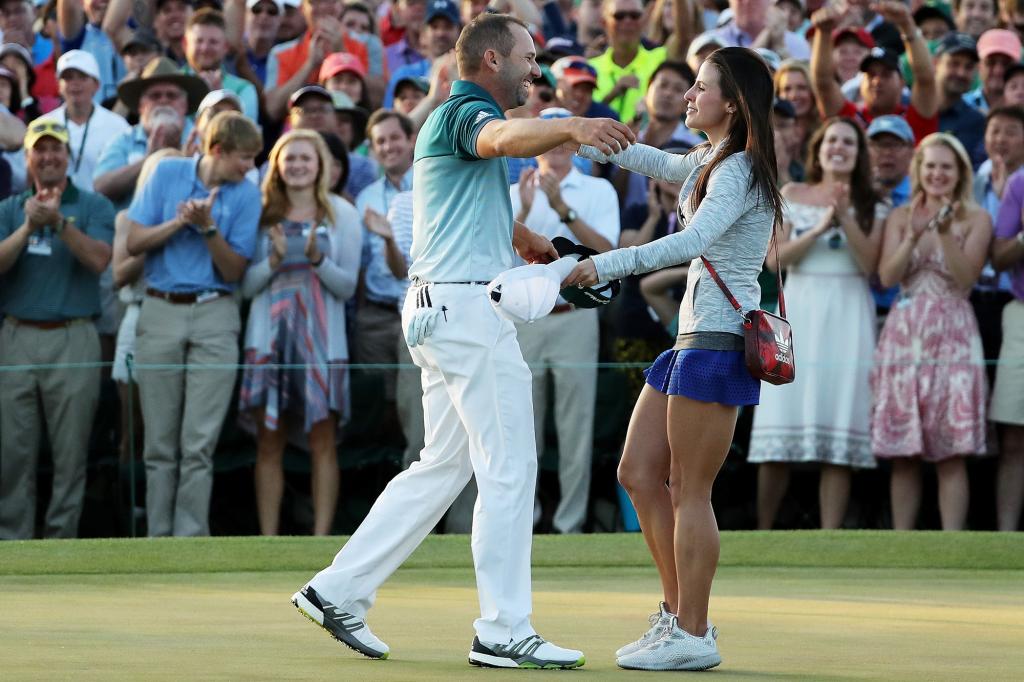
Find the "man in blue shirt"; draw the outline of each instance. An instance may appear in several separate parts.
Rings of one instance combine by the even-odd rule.
[[[424,24],[420,32],[420,49],[425,54],[422,60],[399,67],[393,71],[385,93],[384,108],[392,108],[397,84],[404,79],[414,77],[429,77],[434,61],[451,51],[455,45],[462,27],[458,8],[454,0],[431,0],[427,6]]]
[[[238,359],[239,310],[232,295],[255,248],[261,202],[259,188],[244,179],[263,145],[260,131],[252,121],[237,112],[223,112],[212,118],[204,137],[204,155],[198,158],[169,158],[161,161],[133,201],[127,217],[133,222],[126,244],[131,255],[145,254],[145,279],[148,286],[138,319],[136,353],[141,408],[146,426],[144,453],[147,476],[147,516],[149,536],[208,536],[209,505],[213,479],[213,452],[232,396]],[[216,365],[216,369],[202,369],[202,365]]]
[[[29,190],[0,202],[0,271],[4,284],[0,291],[0,312],[5,316],[0,334],[0,364],[34,366],[14,372],[0,372],[0,539],[31,539],[35,529],[37,457],[43,423],[47,427],[53,459],[53,488],[43,531],[45,537],[76,537],[85,488],[88,443],[99,395],[100,342],[93,320],[100,315],[99,277],[110,261],[114,213],[108,199],[78,188],[68,178],[69,134],[61,122],[37,120],[29,124],[25,142],[27,168],[35,183]],[[66,368],[68,364],[82,363],[86,367]]]
[[[483,14],[466,27],[455,48],[462,80],[454,82],[450,97],[428,117],[418,136],[415,150],[413,204],[412,286],[406,295],[402,319],[413,360],[422,370],[425,444],[418,461],[388,484],[363,523],[333,561],[292,598],[296,607],[342,642],[371,658],[387,658],[390,648],[370,631],[364,619],[379,586],[418,546],[475,472],[479,492],[474,517],[472,541],[481,611],[469,657],[472,665],[508,668],[575,668],[585,663],[581,652],[556,646],[540,637],[531,625],[530,549],[537,464],[531,397],[531,374],[518,347],[514,324],[493,311],[485,283],[516,264],[516,254],[529,262],[544,262],[558,256],[548,240],[513,221],[505,156],[533,157],[564,144],[595,144],[604,151],[618,151],[634,141],[630,128],[611,119],[506,119],[503,112],[524,105],[533,80],[540,75],[534,42],[525,24],[507,15]]]

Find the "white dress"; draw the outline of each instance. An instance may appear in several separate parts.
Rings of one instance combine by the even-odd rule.
[[[799,262],[789,267],[784,287],[788,319],[792,327],[796,369],[796,380],[788,385],[776,386],[764,383],[754,417],[748,462],[815,462],[862,468],[874,468],[870,439],[871,397],[869,379],[875,343],[875,307],[868,281],[856,264],[841,228],[836,227],[819,237]],[[784,219],[791,224],[791,240],[814,228],[828,208],[787,201]]]

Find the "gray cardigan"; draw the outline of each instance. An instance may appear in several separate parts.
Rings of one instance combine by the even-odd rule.
[[[707,332],[723,332],[742,335],[742,319],[721,291],[699,259],[702,254],[709,260],[745,311],[759,308],[760,290],[757,280],[762,269],[773,227],[774,214],[766,200],[759,201],[756,189],[750,190],[751,166],[744,152],[733,154],[718,165],[709,178],[706,194],[697,211],[692,212],[688,198],[701,169],[714,155],[710,145],[705,145],[686,155],[671,154],[643,144],[638,144],[610,157],[589,146],[580,147],[579,155],[598,161],[610,161],[626,169],[654,178],[683,184],[679,199],[682,226],[679,231],[644,245],[614,250],[592,257],[600,280],[605,281],[685,263],[691,261],[685,296],[680,304],[677,347],[709,347],[703,343],[688,343],[686,337],[697,332],[707,340]]]

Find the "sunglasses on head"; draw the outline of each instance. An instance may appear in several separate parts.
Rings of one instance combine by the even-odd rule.
[[[47,133],[48,132],[62,134],[66,133],[67,129],[64,125],[54,121],[44,121],[33,124],[29,128],[29,132],[33,134]]]
[[[616,22],[621,22],[628,19],[630,20],[637,21],[641,19],[644,14],[640,11],[633,10],[631,11],[617,11],[612,16]]]

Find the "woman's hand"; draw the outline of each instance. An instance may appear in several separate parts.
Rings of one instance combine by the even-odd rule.
[[[943,235],[950,234],[954,216],[958,210],[961,203],[955,202],[951,205],[947,205],[943,207],[933,220],[935,229],[938,235]],[[944,216],[941,215],[945,212]]]
[[[279,222],[269,227],[268,231],[271,243],[271,252],[269,256],[270,265],[272,269],[277,269],[286,257],[287,251],[287,239],[284,233],[283,227]]]
[[[661,202],[660,191],[656,183],[653,179],[649,179],[648,184],[647,201],[648,219],[660,219],[664,214],[664,209]]]
[[[323,255],[318,246],[317,241],[317,227],[311,226],[304,248],[304,255],[312,265],[319,266],[323,259]]]
[[[832,191],[832,204],[835,210],[836,217],[846,215],[850,208],[850,188],[848,183],[837,182],[833,184]]]
[[[562,283],[563,288],[570,286],[593,286],[599,282],[596,267],[594,263],[591,259],[587,258],[579,262]]]

